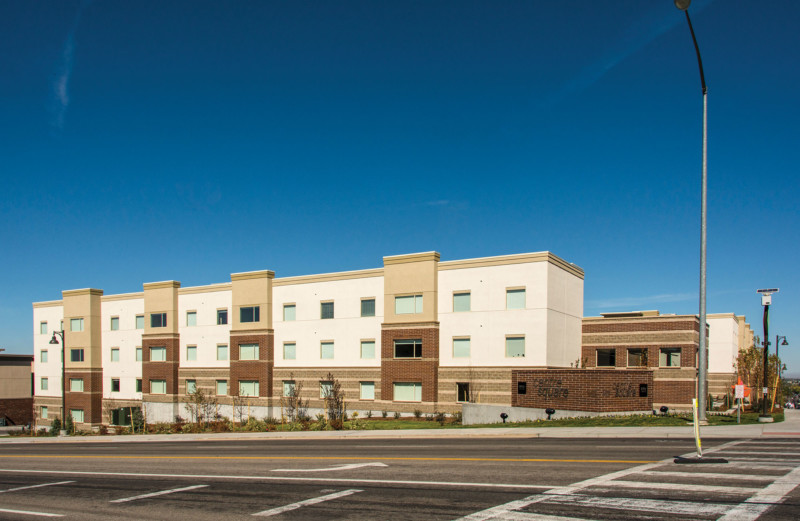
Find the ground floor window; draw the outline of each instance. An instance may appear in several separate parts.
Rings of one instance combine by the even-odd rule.
[[[598,349],[596,353],[596,367],[614,367],[616,364],[616,349]]]
[[[320,381],[320,398],[328,398],[331,394],[333,386],[333,381]]]
[[[293,396],[295,389],[295,380],[283,380],[282,385],[283,389],[282,396],[287,397]]]
[[[186,393],[188,394],[192,394],[197,392],[197,389],[196,380],[192,379],[190,380],[186,380]]]
[[[456,383],[457,389],[457,402],[470,402],[470,386],[468,382],[464,383]]]
[[[48,407],[46,406],[42,406],[41,409],[41,418],[43,419],[47,419],[48,417]]]
[[[112,410],[111,415],[111,424],[119,426],[131,426],[131,419],[133,411],[141,410],[137,407],[135,408],[117,408]]]
[[[360,382],[360,400],[375,400],[375,386],[374,382]]]
[[[228,394],[228,384],[227,380],[216,380],[216,395],[223,396],[224,396]]]
[[[421,392],[422,382],[397,382],[399,383],[394,383],[393,388],[394,391],[393,396],[393,401],[418,402],[422,401]]]
[[[681,348],[661,348],[659,354],[659,367],[680,367]]]
[[[255,397],[259,397],[259,381],[255,380],[239,380],[239,396]]]
[[[84,421],[84,411],[81,409],[71,409],[70,412],[74,423],[83,423]]]

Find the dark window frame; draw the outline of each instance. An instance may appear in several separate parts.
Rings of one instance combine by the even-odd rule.
[[[151,328],[158,328],[167,327],[167,313],[150,313],[151,323]]]
[[[422,339],[395,339],[393,345],[393,354],[396,359],[422,359]],[[399,355],[398,351],[398,347],[402,348]]]
[[[260,322],[260,306],[244,306],[240,308],[240,323],[255,323]]]
[[[616,367],[616,348],[605,348],[603,349],[596,349],[596,367]],[[601,364],[601,353],[603,353],[603,360],[610,363]]]
[[[70,350],[70,362],[84,362],[85,360],[84,353],[84,349],[80,348],[74,348]]]
[[[333,301],[329,301],[325,302],[320,302],[320,319],[335,319],[335,307]]]
[[[228,310],[227,308],[225,309],[218,309],[217,312],[217,325],[227,325],[228,323]]]

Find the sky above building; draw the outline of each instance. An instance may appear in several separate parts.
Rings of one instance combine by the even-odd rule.
[[[0,346],[12,353],[32,353],[32,302],[60,299],[62,290],[95,286],[109,294],[140,291],[144,282],[174,279],[187,286],[229,281],[232,272],[271,268],[279,277],[379,267],[385,255],[437,250],[445,260],[548,250],[586,270],[584,316],[616,311],[652,309],[679,314],[698,313],[702,100],[697,61],[685,17],[670,1],[302,1],[0,1],[0,168],[2,172]],[[764,335],[758,288],[780,287],[771,307],[770,336],[786,335],[790,345],[781,350],[789,375],[800,376],[798,169],[800,9],[795,1],[695,0],[690,8],[708,82],[708,313],[743,313],[758,335]]]

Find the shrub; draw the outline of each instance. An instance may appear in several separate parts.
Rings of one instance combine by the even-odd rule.
[[[107,435],[108,433],[108,427],[105,425],[100,425],[98,431],[100,435]]]
[[[73,421],[72,416],[71,414],[67,414],[65,418],[64,425],[64,430],[66,430],[68,435],[74,434],[75,430],[74,422]]]
[[[444,425],[447,419],[446,414],[442,412],[436,412],[435,415],[435,419],[440,425]]]
[[[50,431],[50,435],[56,436],[58,435],[60,430],[61,430],[61,422],[59,418],[55,418],[52,422],[51,424]]]
[[[401,415],[399,411],[396,411],[394,414],[394,418],[396,419],[400,419]]]
[[[381,413],[383,418],[387,418],[388,414],[388,411],[385,410],[381,411]]]
[[[463,416],[461,411],[456,411],[452,416],[452,423],[461,425],[460,424],[462,423]]]
[[[419,419],[421,417],[422,413],[422,411],[418,409],[415,409],[413,412],[415,418]]]
[[[373,416],[373,412],[370,410],[369,409],[366,415],[367,418],[372,418]]]

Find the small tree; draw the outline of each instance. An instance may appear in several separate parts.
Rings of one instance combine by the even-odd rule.
[[[325,378],[329,385],[324,388],[324,401],[328,416],[328,420],[332,428],[336,430],[341,430],[344,426],[344,421],[346,413],[346,407],[343,390],[339,381],[329,372]]]
[[[294,382],[286,396],[282,396],[280,401],[282,409],[286,410],[286,418],[291,422],[307,419],[308,415],[307,411],[309,400],[302,400],[302,396],[303,385],[302,381],[295,381],[292,373],[289,380]]]
[[[234,396],[232,400],[233,402],[233,407],[234,421],[238,422],[240,425],[244,423],[245,410],[248,405],[246,398],[241,396]]]
[[[67,413],[65,416],[64,426],[64,430],[66,430],[68,435],[69,433],[70,435],[74,433],[74,424],[73,419],[71,413]]]
[[[54,418],[51,423],[50,430],[50,434],[54,436],[58,435],[61,429],[61,420],[58,418]]]

